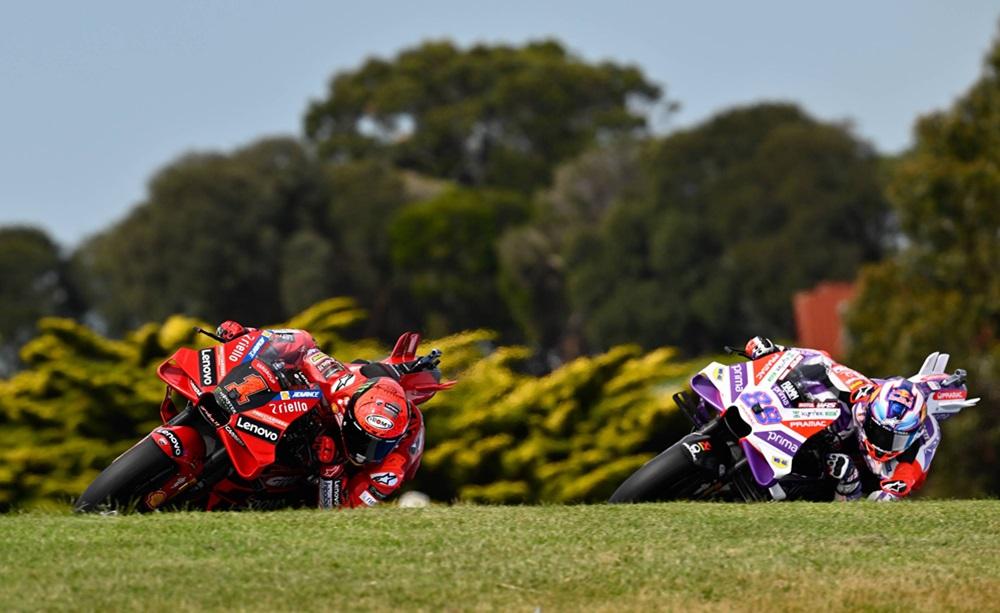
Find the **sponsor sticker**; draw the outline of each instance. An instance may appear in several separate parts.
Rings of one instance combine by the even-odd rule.
[[[763,431],[755,432],[754,435],[774,447],[786,452],[790,455],[794,455],[799,450],[800,442],[781,431],[775,430]]]
[[[770,372],[782,355],[781,353],[775,353],[765,358],[761,358],[753,362],[754,378],[755,384],[760,385],[766,375]]]
[[[254,417],[275,426],[282,430],[286,429],[288,426],[288,422],[278,418],[268,413],[260,408],[251,410],[246,412]]]
[[[374,506],[378,504],[378,500],[367,490],[363,490],[360,494],[360,498],[362,502],[368,506]]]
[[[272,443],[277,443],[281,433],[275,428],[271,426],[249,418],[242,414],[237,417],[235,426],[239,430],[265,441]]]
[[[840,380],[849,390],[853,391],[865,385],[870,383],[868,379],[856,371],[850,368],[840,364],[835,364],[830,368],[830,372]]]
[[[200,404],[199,403],[198,409],[203,418],[211,425],[216,428],[223,426],[207,408]]]
[[[154,431],[164,438],[171,448],[172,453],[175,457],[179,457],[183,455],[183,447],[178,437],[172,431],[160,428],[159,428]]]
[[[839,403],[835,401],[826,401],[816,402],[804,401],[796,404],[796,408],[803,409],[839,409],[840,407]]]
[[[804,408],[788,409],[782,410],[783,418],[789,420],[836,420],[840,415],[839,407],[834,409]]]
[[[217,370],[215,352],[215,348],[207,348],[199,351],[199,373],[201,386],[208,387],[214,386],[217,382]]]
[[[691,455],[693,459],[697,459],[699,453],[710,451],[711,449],[711,444],[709,440],[705,440],[692,443],[682,443]]]
[[[967,396],[967,392],[964,390],[940,390],[935,392],[931,397],[935,400],[964,400]]]
[[[779,386],[772,386],[771,390],[773,394],[777,397],[781,405],[785,407],[790,407],[790,401],[783,388]]]
[[[233,428],[227,424],[223,426],[223,430],[227,433],[227,435],[242,447],[246,447],[246,444]]]
[[[764,368],[756,373],[756,382],[759,386],[763,381],[769,384],[773,384],[789,370],[795,367],[803,358],[802,354],[792,351],[787,351],[782,353],[773,355],[774,360],[765,363]]]
[[[326,509],[333,508],[340,505],[334,501],[335,499],[334,492],[335,484],[339,484],[339,480],[336,481],[327,479],[321,479],[319,485],[319,506]]]
[[[165,501],[167,496],[163,490],[156,490],[146,495],[144,501],[149,508],[155,509]]]
[[[267,409],[276,415],[293,414],[297,414],[305,412],[309,410],[309,405],[307,402],[299,400],[290,400],[289,400],[276,403],[274,402],[267,404]]]
[[[250,344],[252,336],[247,335],[243,335],[228,357],[228,361],[235,363],[240,361],[244,356],[246,351]]]
[[[336,392],[354,383],[356,378],[354,374],[346,374],[335,381],[331,387],[332,391]]]
[[[222,390],[217,388],[215,391],[215,397],[218,402],[219,406],[231,414],[236,412],[236,408],[232,401]]]
[[[797,428],[825,428],[829,423],[828,421],[824,420],[802,419],[804,420],[791,420],[786,422],[790,427]]]
[[[793,383],[789,381],[785,381],[780,386],[789,400],[798,400],[799,394]]]
[[[735,398],[744,390],[748,376],[747,363],[740,363],[729,368],[730,378],[730,386],[731,398]]]
[[[275,399],[286,400],[305,398],[320,398],[322,394],[319,390],[297,390],[293,391],[281,391]]]
[[[881,482],[880,486],[882,490],[897,495],[903,495],[909,490],[909,486],[904,480],[889,480]]]
[[[797,352],[786,352],[782,359],[774,369],[774,378],[769,380],[773,383],[786,376],[803,361],[804,357],[803,355]]]
[[[373,414],[367,416],[365,419],[366,423],[377,430],[388,430],[392,428],[394,424],[392,420],[383,416]]]
[[[255,358],[256,356],[268,341],[270,334],[266,332],[263,333],[243,359],[242,362],[247,362]]]
[[[381,472],[371,474],[371,480],[376,483],[388,487],[394,487],[399,481],[398,475],[392,472]]]
[[[260,360],[254,359],[251,363],[252,369],[265,378],[271,389],[275,389],[280,386],[279,382],[271,367],[265,364]]]
[[[788,460],[779,456],[771,456],[771,461],[777,468],[784,469],[788,467]]]

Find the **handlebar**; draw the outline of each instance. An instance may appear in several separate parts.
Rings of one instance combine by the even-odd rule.
[[[193,330],[221,343],[226,343],[225,339],[224,339],[219,336],[215,334],[205,330],[201,327],[195,326]]]
[[[428,370],[434,370],[440,362],[442,352],[435,348],[425,355],[412,362],[397,365],[397,369],[403,374],[408,374]]]
[[[749,355],[743,350],[726,345],[723,348],[727,354],[732,354],[739,355],[747,359],[751,359]]]
[[[963,369],[956,369],[955,373],[951,375],[940,383],[942,387],[952,387],[964,384],[966,382],[967,372]]]

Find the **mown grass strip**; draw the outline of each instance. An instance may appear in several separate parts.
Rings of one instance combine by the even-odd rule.
[[[736,505],[683,503],[632,506],[436,507],[425,509],[388,508],[330,513],[311,511],[227,514],[164,514],[124,517],[77,517],[53,513],[0,516],[0,610],[361,610],[412,609],[599,610],[671,609],[784,610],[996,610],[1000,605],[1000,504],[996,500],[897,504],[782,504]]]

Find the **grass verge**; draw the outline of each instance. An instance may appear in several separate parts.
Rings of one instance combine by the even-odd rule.
[[[896,504],[776,504],[736,505],[684,503],[625,506],[591,506],[386,508],[323,513],[316,511],[199,514],[183,513],[120,517],[80,517],[45,512],[0,516],[0,610],[385,610],[389,609],[620,610],[652,609],[701,610],[997,610],[1000,604],[1000,501],[930,502]]]

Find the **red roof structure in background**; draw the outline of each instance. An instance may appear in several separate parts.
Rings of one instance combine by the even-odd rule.
[[[856,293],[855,283],[847,282],[822,282],[811,290],[796,293],[793,299],[798,345],[804,347],[825,350],[835,359],[842,359],[845,348],[844,341],[844,328],[842,318],[847,305]]]

